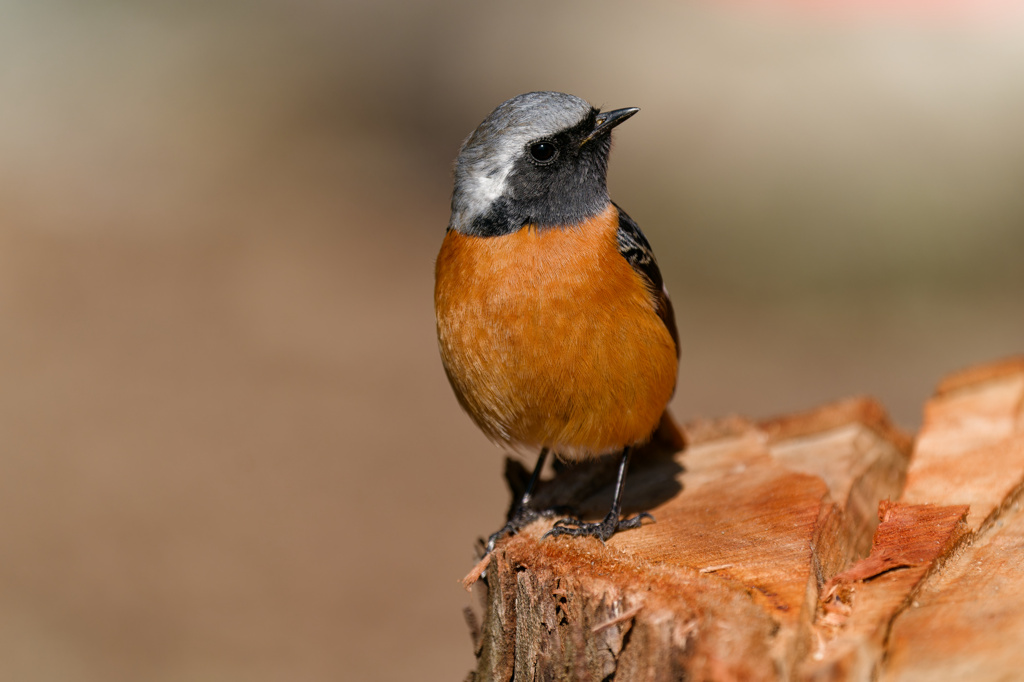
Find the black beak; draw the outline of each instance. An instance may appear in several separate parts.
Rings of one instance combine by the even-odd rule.
[[[610,130],[623,122],[638,112],[640,108],[630,107],[597,114],[595,129],[579,144],[581,146],[610,132]]]

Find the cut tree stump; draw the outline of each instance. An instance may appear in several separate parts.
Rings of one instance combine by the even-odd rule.
[[[1024,484],[1024,357],[967,370],[945,380],[925,408],[924,423],[916,443],[891,425],[882,408],[870,399],[853,399],[805,413],[755,424],[736,418],[687,425],[688,448],[682,453],[639,452],[626,483],[625,512],[650,511],[658,521],[614,536],[604,545],[592,538],[540,538],[552,521],[538,521],[504,542],[466,578],[482,595],[486,612],[475,634],[478,665],[470,680],[644,680],[1024,680],[1024,520],[1019,501]],[[536,505],[570,504],[587,518],[600,518],[610,505],[615,463],[604,460],[559,472],[537,492]],[[515,490],[518,467],[511,466],[509,480]]]

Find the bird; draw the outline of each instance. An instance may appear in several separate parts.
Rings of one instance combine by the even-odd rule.
[[[620,519],[623,490],[631,453],[658,432],[679,448],[684,440],[666,408],[676,389],[680,345],[673,308],[650,244],[635,221],[608,197],[607,174],[612,130],[640,111],[634,107],[604,111],[573,95],[549,90],[521,94],[498,105],[462,144],[455,163],[451,215],[435,265],[435,314],[439,349],[444,369],[458,402],[491,441],[519,452],[540,451],[525,492],[511,510],[506,525],[487,538],[485,556],[503,536],[515,533],[539,516],[529,505],[549,452],[570,463],[618,453],[618,474],[612,505],[602,522],[586,523],[575,517],[561,518],[545,536],[595,537],[604,542],[618,531],[640,527],[650,513]]]

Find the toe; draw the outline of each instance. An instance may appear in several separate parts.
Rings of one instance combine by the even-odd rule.
[[[653,522],[655,519],[651,514],[644,512],[630,518],[621,520],[618,524],[618,530],[633,529],[641,527],[644,519],[648,519]]]

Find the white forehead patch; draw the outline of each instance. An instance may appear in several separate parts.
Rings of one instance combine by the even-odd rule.
[[[591,105],[580,98],[560,92],[533,92],[517,96],[499,105],[478,127],[464,143],[456,163],[451,225],[457,229],[471,225],[475,218],[485,213],[494,201],[504,193],[508,176],[516,159],[531,140],[553,135],[582,121],[591,111]]]

